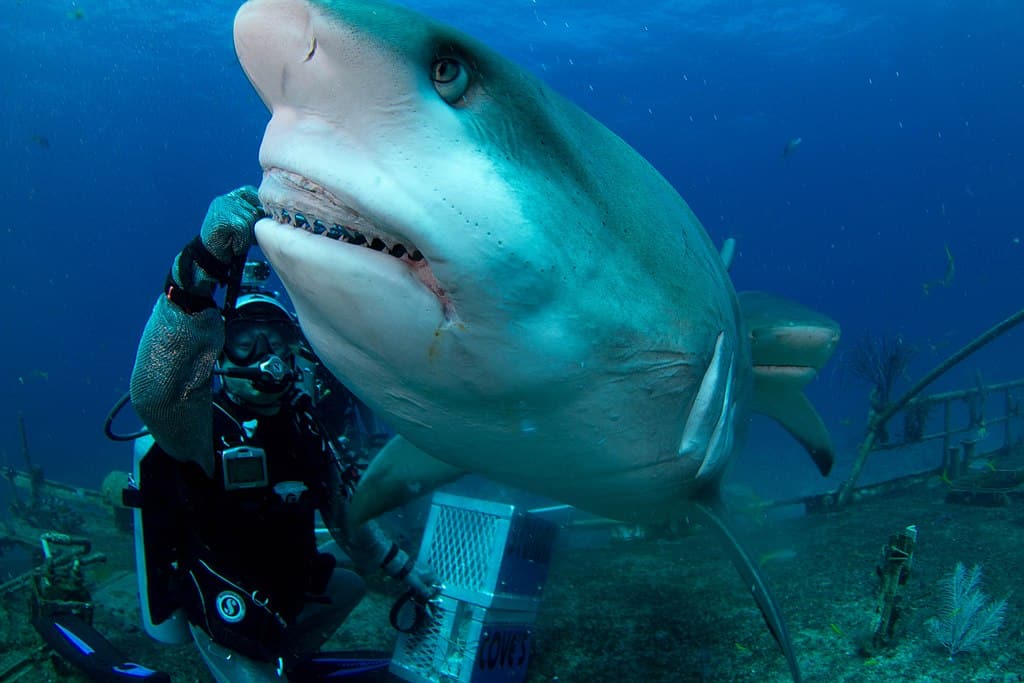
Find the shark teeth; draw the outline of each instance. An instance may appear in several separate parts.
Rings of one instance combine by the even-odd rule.
[[[264,210],[269,217],[282,224],[287,224],[313,234],[380,252],[407,262],[418,263],[424,260],[424,256],[419,250],[402,243],[378,236],[367,235],[350,226],[319,218],[308,213],[278,206],[264,206]]]

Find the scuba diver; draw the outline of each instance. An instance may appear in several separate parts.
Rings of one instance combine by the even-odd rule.
[[[255,188],[244,187],[212,200],[200,233],[176,257],[141,338],[130,384],[130,401],[155,441],[137,464],[138,496],[144,522],[141,537],[145,579],[141,592],[145,625],[152,636],[162,625],[185,624],[216,681],[261,681],[287,676],[326,641],[361,599],[366,589],[360,574],[336,567],[335,555],[319,551],[315,533],[315,514],[318,510],[333,538],[363,573],[378,568],[401,583],[425,605],[441,590],[430,568],[417,562],[390,539],[375,521],[349,531],[345,519],[347,500],[359,478],[345,439],[334,438],[316,414],[316,361],[291,314],[269,291],[242,291],[239,280],[261,211]],[[228,285],[223,314],[213,298],[218,286]]]

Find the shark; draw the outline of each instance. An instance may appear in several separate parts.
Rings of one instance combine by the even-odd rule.
[[[798,681],[800,669],[780,610],[763,577],[730,528],[719,494],[722,478],[741,445],[751,411],[772,416],[804,445],[823,474],[834,458],[827,430],[803,392],[839,342],[839,326],[827,316],[768,293],[735,291],[727,271],[734,245],[721,253],[673,185],[626,142],[538,78],[474,38],[404,7],[364,0],[249,0],[237,12],[233,34],[240,65],[271,114],[258,154],[263,173],[259,194],[266,216],[255,225],[256,240],[284,284],[308,341],[329,370],[397,432],[374,459],[349,504],[357,523],[469,473],[549,497],[594,514],[631,522],[664,520],[698,511],[725,542]]]

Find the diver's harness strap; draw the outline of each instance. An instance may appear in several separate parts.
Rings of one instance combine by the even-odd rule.
[[[191,315],[217,306],[212,296],[193,293],[195,284],[194,266],[197,266],[220,284],[228,283],[232,273],[232,263],[224,263],[211,253],[202,242],[201,237],[197,235],[181,251],[176,261],[177,265],[176,278],[173,269],[169,271],[165,282],[164,291],[168,298],[180,308]]]

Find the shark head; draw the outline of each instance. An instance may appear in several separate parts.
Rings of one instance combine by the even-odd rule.
[[[321,359],[350,388],[419,449],[455,467],[543,493],[603,514],[627,517],[684,500],[695,485],[718,478],[734,447],[752,375],[740,309],[722,261],[700,223],[672,187],[626,143],[534,77],[472,38],[400,7],[356,0],[252,0],[241,7],[235,23],[236,50],[244,70],[272,114],[259,155],[264,174],[259,196],[269,216],[256,226],[257,241],[285,283],[305,332]]]

